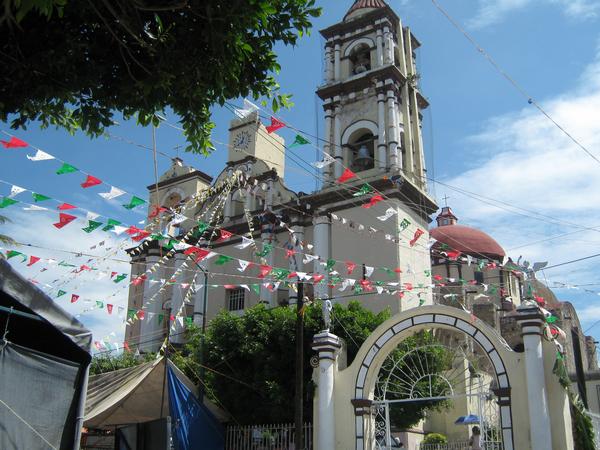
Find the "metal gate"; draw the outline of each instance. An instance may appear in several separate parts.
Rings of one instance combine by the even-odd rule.
[[[399,448],[398,444],[394,439],[394,425],[390,415],[394,406],[422,404],[424,408],[434,407],[442,407],[460,399],[467,405],[464,414],[466,424],[479,426],[481,431],[481,448],[485,450],[504,450],[500,430],[499,409],[493,389],[494,379],[485,361],[486,355],[478,351],[474,344],[463,337],[458,344],[449,338],[447,331],[433,339],[431,335],[420,345],[415,345],[413,340],[390,355],[381,368],[376,386],[372,413],[374,417],[373,435],[374,449],[379,450],[391,450]],[[469,448],[468,443],[463,440],[446,444],[437,444],[433,447],[423,446],[423,450],[431,448],[438,450],[460,450]],[[456,408],[449,406],[449,415]],[[449,340],[454,345],[448,345]]]

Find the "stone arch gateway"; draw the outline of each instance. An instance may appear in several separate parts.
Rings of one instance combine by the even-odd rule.
[[[339,338],[327,331],[315,336],[313,347],[319,354],[319,369],[315,402],[315,449],[320,450],[344,449],[369,450],[375,449],[373,408],[374,392],[378,374],[384,361],[405,338],[421,330],[443,329],[461,333],[475,341],[486,354],[492,366],[497,382],[496,394],[500,413],[501,435],[505,450],[540,450],[539,440],[545,440],[545,450],[573,449],[568,398],[552,372],[555,352],[550,343],[544,342],[541,336],[542,319],[530,312],[518,314],[524,336],[539,341],[539,351],[520,353],[515,353],[491,327],[462,310],[451,307],[435,305],[411,309],[396,315],[378,327],[364,343],[351,365],[343,369],[338,368],[336,355],[340,345]],[[530,368],[532,361],[542,368],[542,380],[538,371],[536,380],[527,380],[527,374],[533,373]],[[530,418],[543,414],[549,418],[545,427]]]

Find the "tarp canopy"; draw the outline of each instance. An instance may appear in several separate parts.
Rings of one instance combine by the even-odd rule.
[[[5,450],[15,450],[44,448],[69,449],[78,448],[87,379],[92,333],[79,322],[63,310],[39,289],[15,272],[6,261],[0,259],[0,340],[6,328],[6,342],[0,341],[0,449]]]
[[[165,359],[162,357],[153,361],[134,367],[92,376],[90,378],[88,390],[84,425],[89,428],[98,429],[109,429],[121,425],[146,422],[169,416],[169,401],[168,388],[165,377]],[[193,384],[172,362],[168,361],[169,366],[180,381],[192,392],[196,395],[197,391]],[[225,414],[213,404],[205,400],[204,404],[219,421],[227,421]]]

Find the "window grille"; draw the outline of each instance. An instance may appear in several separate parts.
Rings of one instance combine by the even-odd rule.
[[[235,289],[231,289],[227,290],[227,305],[229,311],[238,311],[244,309],[245,297],[245,290],[242,288]]]

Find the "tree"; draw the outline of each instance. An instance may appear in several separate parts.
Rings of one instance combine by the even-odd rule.
[[[105,354],[94,356],[91,362],[89,371],[90,375],[95,375],[131,367],[134,367],[147,362],[154,360],[156,356],[153,354],[148,354],[141,356],[137,356],[130,352],[123,352],[122,354],[116,355]]]
[[[216,403],[222,405],[240,424],[293,422],[294,418],[295,372],[295,330],[296,310],[285,307],[269,309],[261,304],[246,311],[243,317],[224,312],[211,321],[206,334],[206,367],[208,392]],[[346,308],[335,304],[333,313],[336,318],[335,332],[347,342],[349,363],[354,357],[359,347],[373,330],[389,317],[389,312],[375,314],[365,309],[357,302],[353,302]],[[305,385],[304,416],[309,421],[312,416],[312,401],[314,390],[310,360],[314,353],[311,349],[312,336],[322,329],[321,306],[308,306],[305,313],[304,374]],[[194,330],[185,351],[173,356],[173,360],[193,381],[198,381],[201,336],[199,330]]]
[[[321,9],[314,6],[315,0],[127,0],[123,1],[5,0],[3,15],[0,19],[0,55],[3,61],[2,82],[0,86],[0,120],[11,120],[12,129],[25,128],[30,121],[39,120],[44,127],[52,125],[74,132],[79,129],[91,136],[98,136],[114,123],[113,116],[118,111],[127,119],[135,116],[141,125],[160,124],[159,114],[169,108],[179,116],[188,142],[187,151],[207,153],[211,147],[210,136],[212,127],[210,107],[241,96],[264,97],[271,99],[273,109],[291,105],[290,96],[281,94],[273,74],[280,70],[273,48],[276,43],[295,45],[299,37],[311,30],[310,18],[320,16]]]
[[[0,243],[7,245],[14,245],[15,241],[10,237],[6,235],[0,234]],[[11,220],[4,216],[0,216],[0,224],[4,224],[10,221]]]

